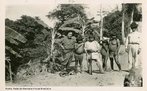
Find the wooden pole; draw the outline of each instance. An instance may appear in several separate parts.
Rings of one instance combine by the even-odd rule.
[[[12,76],[12,72],[11,65],[10,61],[7,61],[9,66],[8,65],[9,71],[10,82],[12,82],[13,81]]]
[[[124,14],[125,16],[124,12],[124,8],[125,8],[123,4],[122,5],[123,12],[122,19],[122,30],[121,28],[122,35],[122,39],[123,45],[125,41],[124,40],[125,36],[124,35]]]
[[[53,27],[52,31],[51,35],[52,33],[51,45],[51,58],[53,56],[54,44],[54,29]]]
[[[100,30],[100,40],[104,39],[103,38],[103,18],[102,9],[102,5],[100,5],[100,16],[101,22],[100,27],[101,25]]]
[[[133,21],[134,10],[133,8],[131,15],[130,23],[129,26],[130,26]],[[131,31],[133,30],[129,27],[129,31],[130,30],[129,32],[133,32]]]
[[[54,29],[53,27],[52,31],[51,35],[52,34],[51,47],[51,57],[52,61],[50,67],[51,73],[54,73],[54,69],[53,68],[55,64],[55,58],[53,54],[54,50],[55,37],[55,27]]]

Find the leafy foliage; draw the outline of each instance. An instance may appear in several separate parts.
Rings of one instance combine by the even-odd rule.
[[[22,18],[15,21],[13,21],[8,19],[4,20],[6,21],[6,41],[5,39],[6,45],[6,57],[9,57],[11,61],[10,62],[12,66],[12,71],[15,75],[17,74],[17,70],[19,66],[25,64],[30,61],[30,60],[35,61],[35,59],[40,59],[37,61],[39,61],[45,58],[47,55],[48,50],[47,50],[49,46],[46,44],[49,44],[51,40],[50,35],[50,30],[49,28],[44,26],[42,21],[41,20],[28,16],[24,15],[21,17]],[[6,73],[7,79],[5,80],[8,80],[8,73],[7,75]],[[8,63],[5,64],[8,65]],[[7,73],[7,69],[6,72]],[[14,80],[14,77],[13,78]]]
[[[59,21],[60,22],[56,24],[56,28],[54,29],[58,30],[63,30],[64,32],[63,31],[62,34],[64,34],[65,36],[66,32],[65,31],[72,31],[79,32],[79,31],[81,28],[82,27],[78,24],[84,24],[78,21],[80,19],[79,16],[85,21],[87,18],[86,13],[85,15],[84,5],[78,4],[62,4],[58,6],[57,9],[54,10],[47,15],[49,18],[53,18],[56,17]],[[59,31],[57,32],[59,32],[62,33],[60,31]]]
[[[104,18],[104,25],[103,23],[104,28],[108,30],[109,31],[104,31],[104,35],[105,37],[109,37],[113,34],[114,34],[121,40],[122,40],[121,36],[121,32],[122,18],[123,12],[125,13],[124,18],[124,22],[125,26],[124,24],[125,28],[124,30],[125,32],[125,36],[127,36],[130,31],[129,28],[130,30],[130,25],[132,16],[131,15],[133,10],[134,12],[133,17],[133,21],[140,21],[141,19],[141,15],[137,9],[136,6],[137,5],[139,4],[124,4],[124,6],[122,10],[123,11],[117,11],[110,13],[106,16]]]
[[[104,31],[104,36],[107,37],[109,37],[113,34],[117,35],[118,38],[121,39],[121,28],[122,14],[120,11],[117,11],[109,14],[105,17],[104,18],[104,25],[103,23],[104,28],[108,30],[108,33],[107,30],[105,33]]]
[[[71,19],[69,18],[74,18],[78,16],[78,15],[82,15],[81,16],[86,18],[86,16],[84,12],[85,12],[84,9],[84,7],[82,5],[78,4],[63,4],[59,5],[57,9],[53,10],[53,12],[49,12],[48,18],[49,16],[49,18],[52,17],[57,17],[55,18],[59,19],[59,22],[60,20],[63,24],[64,21]]]

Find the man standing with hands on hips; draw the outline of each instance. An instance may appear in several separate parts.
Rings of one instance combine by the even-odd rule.
[[[62,65],[64,65],[64,69],[66,70],[69,69],[71,63],[74,56],[72,55],[74,55],[73,52],[75,48],[75,46],[74,46],[76,42],[76,38],[73,36],[73,32],[68,32],[67,36],[65,36],[58,41],[58,43],[60,43],[64,48],[64,54],[65,52],[64,57],[64,62],[63,60]]]

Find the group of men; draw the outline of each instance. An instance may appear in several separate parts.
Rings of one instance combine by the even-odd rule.
[[[109,40],[107,49],[106,47],[104,48],[106,56],[106,59],[104,60],[102,60],[102,54],[101,52],[103,43],[96,41],[94,35],[89,35],[88,40],[84,41],[82,36],[77,37],[77,38],[73,36],[73,32],[68,32],[67,36],[65,36],[58,41],[58,43],[62,44],[62,45],[64,48],[64,60],[62,63],[63,66],[64,64],[64,68],[65,70],[70,68],[70,65],[73,60],[73,56],[75,60],[75,66],[76,72],[78,72],[77,69],[79,63],[80,65],[80,72],[82,72],[82,63],[84,54],[86,53],[86,60],[88,64],[91,64],[93,60],[95,61],[100,71],[100,73],[104,73],[104,69],[105,71],[107,68],[107,64],[108,56],[110,59],[111,67],[112,71],[113,69],[114,71],[113,64],[114,59],[119,69],[119,70],[123,70],[121,68],[121,64],[120,64],[118,56],[119,56],[120,41],[119,40],[116,36],[116,35],[111,36],[111,37]],[[128,36],[126,39],[126,45],[125,43],[126,49],[127,54],[128,52],[128,57],[129,69],[134,68],[132,67],[137,67],[138,63],[138,56],[141,50],[140,43],[140,34],[138,31],[138,25],[134,22],[133,22],[130,27],[131,27],[132,31]]]

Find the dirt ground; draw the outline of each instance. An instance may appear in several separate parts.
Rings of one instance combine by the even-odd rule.
[[[6,83],[7,86],[112,86],[123,87],[123,81],[126,74],[128,74],[129,73],[125,71],[128,70],[127,59],[127,53],[124,52],[124,46],[122,46],[120,50],[120,62],[122,66],[122,70],[124,71],[119,72],[117,67],[115,63],[114,68],[117,70],[115,71],[105,72],[104,74],[100,74],[98,71],[98,68],[94,62],[93,63],[93,75],[89,75],[86,71],[87,69],[87,65],[86,61],[83,62],[84,66],[84,71],[86,72],[81,73],[80,73],[73,75],[62,77],[59,76],[59,73],[52,74],[50,73],[42,73],[38,75],[25,79],[27,80],[20,81],[16,83],[10,84],[12,83]],[[108,67],[110,67],[109,62],[108,60]],[[73,62],[72,66],[74,64]]]

